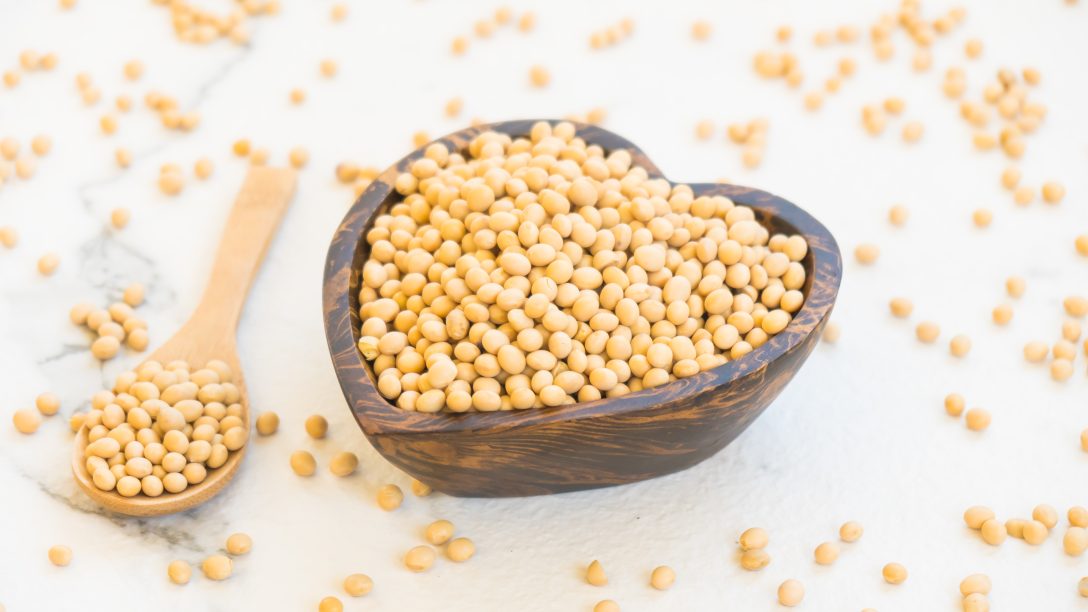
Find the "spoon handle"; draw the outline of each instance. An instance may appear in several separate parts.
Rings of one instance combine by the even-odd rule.
[[[251,284],[274,234],[292,198],[295,189],[296,175],[293,170],[255,166],[249,170],[229,217],[215,258],[211,274],[199,304],[194,313],[192,320],[215,326],[217,333],[228,333],[232,336]]]

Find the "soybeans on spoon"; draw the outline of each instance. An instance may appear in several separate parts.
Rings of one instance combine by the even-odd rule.
[[[250,287],[273,236],[293,196],[296,178],[294,170],[252,166],[247,174],[227,221],[202,298],[187,322],[146,360],[164,363],[180,359],[198,367],[212,360],[220,360],[229,365],[233,373],[232,382],[239,388],[243,427],[249,429],[249,403],[236,343],[237,325]],[[115,491],[104,491],[96,487],[86,467],[85,452],[88,442],[88,429],[85,424],[77,433],[74,444],[72,467],[77,484],[96,502],[111,511],[134,516],[155,516],[187,510],[212,498],[232,479],[240,464],[248,444],[230,453],[224,465],[208,470],[205,480],[178,493],[164,493],[154,498],[141,494],[126,498]]]

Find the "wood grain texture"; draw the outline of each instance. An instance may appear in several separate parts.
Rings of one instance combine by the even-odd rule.
[[[241,364],[237,354],[236,329],[247,294],[266,251],[293,196],[296,179],[294,170],[253,166],[249,171],[229,216],[213,265],[212,272],[200,302],[187,322],[147,359],[164,363],[182,359],[197,367],[215,359],[225,361],[233,371],[233,382],[240,391],[244,426],[249,429],[249,403]],[[241,464],[247,446],[231,452],[225,464],[209,471],[204,481],[176,494],[166,493],[154,498],[142,495],[126,498],[113,491],[103,491],[94,486],[83,456],[87,441],[86,426],[77,432],[73,447],[72,468],[77,483],[93,500],[111,511],[134,516],[155,516],[187,510],[212,498],[231,480]]]
[[[843,268],[837,244],[826,228],[803,210],[777,196],[756,189],[726,184],[690,184],[695,195],[723,195],[754,210],[757,220],[773,232],[804,235],[810,250],[803,262],[806,270],[805,303],[786,329],[746,356],[685,379],[625,396],[553,408],[516,411],[425,414],[398,409],[377,393],[373,371],[355,347],[360,335],[359,305],[360,269],[368,254],[364,235],[376,217],[398,199],[392,188],[395,177],[423,154],[422,147],[382,173],[354,204],[334,236],[327,256],[323,297],[327,340],[340,384],[357,422],[376,449],[391,462],[436,490],[456,496],[502,497],[535,495],[594,488],[634,482],[685,469],[713,455],[739,435],[779,394],[814,348],[835,302]],[[595,126],[576,124],[578,136],[609,151],[626,148],[652,178],[663,178],[661,172],[643,152],[622,137]],[[463,150],[476,135],[492,129],[515,137],[527,135],[536,119],[484,125],[463,130],[438,140],[453,150]]]

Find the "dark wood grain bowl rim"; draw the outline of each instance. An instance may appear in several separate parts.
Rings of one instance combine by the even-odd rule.
[[[807,336],[821,328],[834,303],[841,279],[841,257],[835,239],[821,223],[796,205],[762,190],[722,183],[690,185],[696,195],[723,195],[754,210],[760,223],[772,222],[782,229],[803,235],[809,243],[806,271],[805,302],[786,329],[744,357],[676,382],[624,396],[565,406],[512,411],[451,413],[421,413],[399,409],[377,393],[370,368],[357,349],[360,327],[356,289],[360,266],[365,257],[364,236],[375,213],[388,199],[396,176],[423,155],[426,145],[409,154],[381,174],[356,200],[334,235],[327,255],[323,289],[323,306],[326,335],[336,374],[354,417],[366,434],[454,433],[481,430],[498,431],[642,411],[664,402],[690,397],[712,386],[728,385],[741,378],[766,369],[768,363],[798,348]],[[641,149],[622,137],[597,126],[575,123],[577,136],[608,151],[627,149],[636,164],[646,169],[651,178],[666,178]],[[432,142],[442,142],[452,151],[462,151],[474,137],[486,131],[498,131],[515,137],[527,135],[534,124],[540,119],[487,124],[460,130]]]

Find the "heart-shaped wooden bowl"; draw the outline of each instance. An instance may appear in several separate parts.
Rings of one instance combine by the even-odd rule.
[[[490,497],[526,496],[579,490],[630,483],[682,470],[710,457],[734,439],[777,397],[816,345],[834,304],[841,278],[841,257],[835,240],[824,226],[797,206],[761,190],[726,184],[689,184],[696,195],[723,195],[754,210],[757,220],[773,232],[803,235],[807,241],[805,303],[786,329],[744,357],[684,379],[629,395],[553,408],[514,411],[425,414],[396,408],[377,392],[373,370],[356,348],[360,335],[359,303],[360,269],[368,254],[365,234],[379,214],[400,198],[393,189],[395,177],[424,155],[421,147],[381,174],[353,205],[332,240],[326,263],[323,300],[327,340],[340,384],[357,422],[376,449],[392,463],[438,491],[457,496]],[[577,135],[607,152],[625,148],[653,179],[662,174],[641,150],[618,135],[595,126],[576,124]],[[491,130],[517,137],[528,135],[535,120],[496,123],[465,129],[440,139],[452,151],[462,151],[477,134]]]

